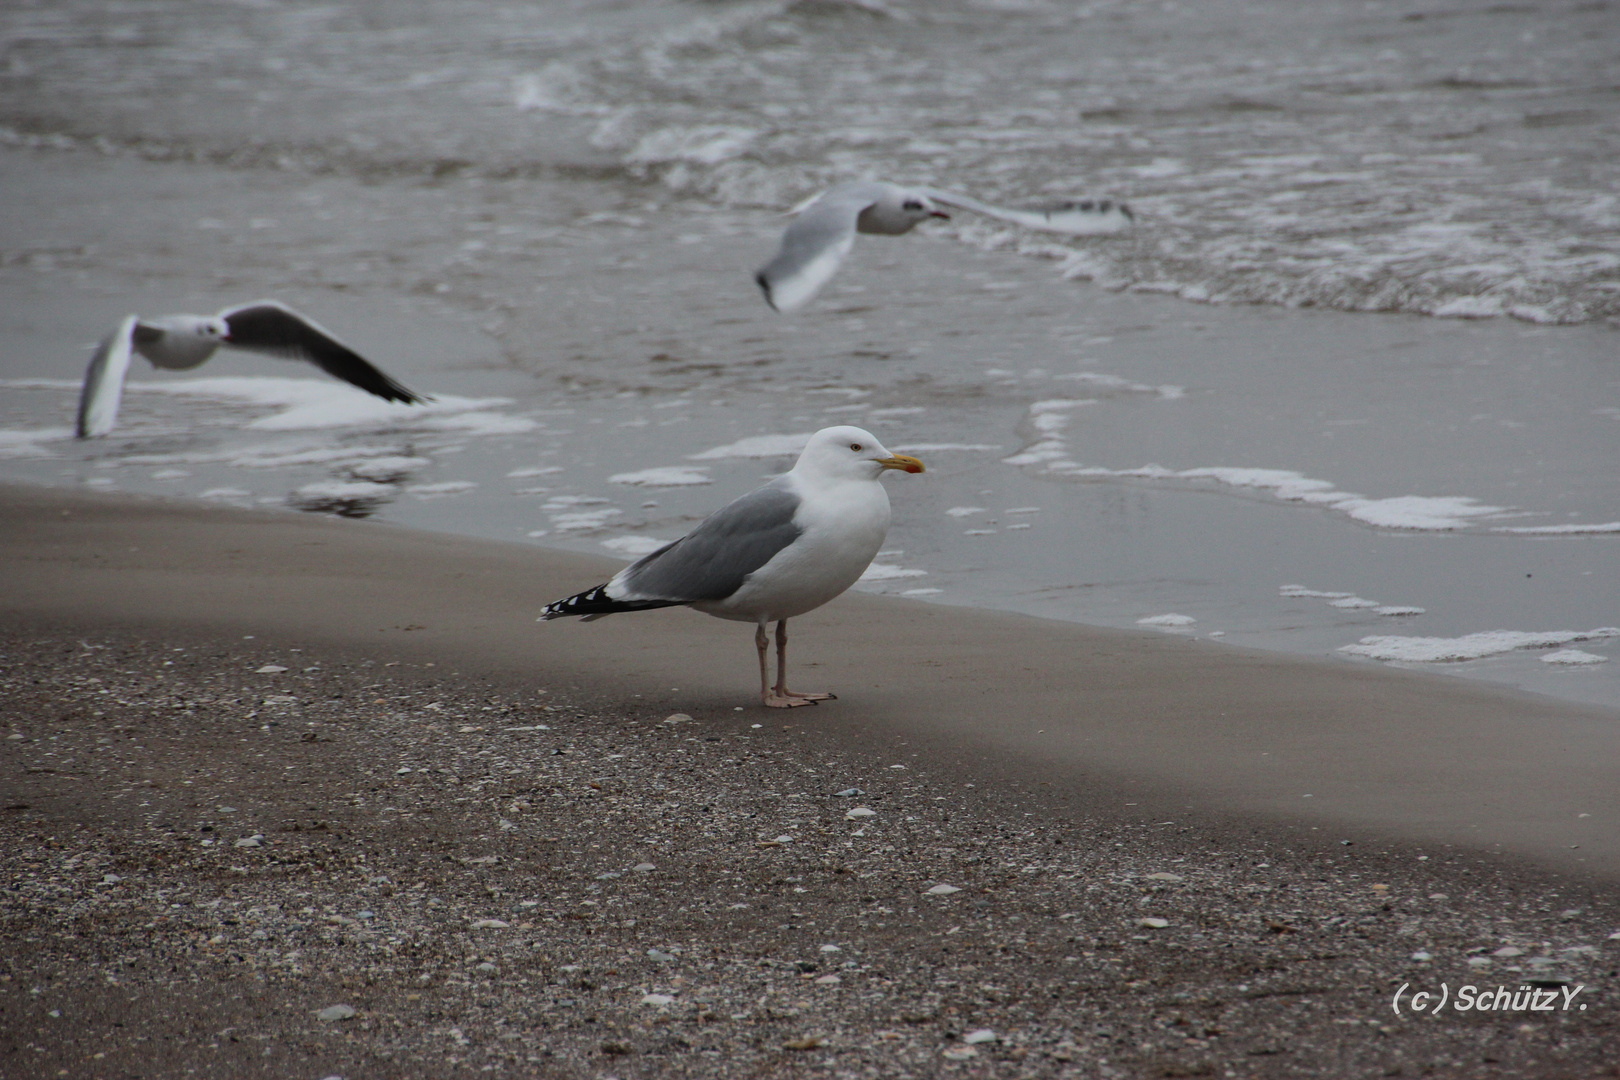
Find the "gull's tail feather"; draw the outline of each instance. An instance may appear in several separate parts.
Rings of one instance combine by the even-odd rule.
[[[547,621],[561,617],[580,616],[587,622],[613,613],[646,610],[680,605],[679,601],[652,599],[622,600],[613,598],[607,594],[608,584],[604,584],[547,606],[537,621]]]

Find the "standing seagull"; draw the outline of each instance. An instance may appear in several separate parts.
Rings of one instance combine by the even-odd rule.
[[[914,457],[890,453],[871,433],[853,426],[836,426],[814,433],[792,469],[708,517],[692,532],[633,563],[604,584],[548,606],[539,621],[578,615],[589,621],[614,613],[684,605],[721,618],[755,623],[763,704],[784,709],[832,698],[832,693],[797,693],[786,688],[787,620],[827,603],[855,583],[883,545],[891,517],[889,499],[878,478],[887,469],[921,474],[925,465]],[[769,686],[767,623],[776,620],[777,682]]]
[[[416,404],[424,400],[371,364],[312,320],[273,300],[225,309],[215,316],[171,315],[147,321],[130,314],[99,345],[87,370],[80,398],[76,432],[79,439],[106,435],[113,429],[133,351],[147,358],[156,368],[186,370],[201,366],[222,345],[312,362],[330,374],[387,400]]]
[[[928,218],[950,218],[939,206],[950,206],[1035,229],[1078,235],[1092,235],[1122,231],[1134,222],[1127,205],[1109,200],[1068,202],[1050,211],[1017,210],[992,206],[967,197],[925,187],[908,188],[885,182],[869,181],[838,185],[805,204],[796,221],[785,232],[778,254],[754,276],[774,310],[789,312],[804,306],[831,278],[852,247],[857,232],[900,236]]]

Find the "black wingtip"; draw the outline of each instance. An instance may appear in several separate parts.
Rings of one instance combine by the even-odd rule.
[[[759,271],[753,276],[756,283],[761,289],[764,294],[767,304],[773,311],[781,311],[774,302],[770,285],[768,280],[763,271]]]
[[[678,601],[656,600],[617,600],[606,594],[607,584],[603,584],[571,597],[558,601],[547,606],[536,621],[548,621],[559,618],[574,616],[600,616],[622,612],[647,610],[680,605]]]

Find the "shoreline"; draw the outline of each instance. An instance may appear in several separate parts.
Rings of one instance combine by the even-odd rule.
[[[796,629],[806,668],[846,697],[786,714],[751,704],[750,644],[719,621],[613,619],[534,647],[534,602],[612,562],[365,523],[0,487],[5,793],[0,833],[11,852],[0,1001],[19,1036],[0,1048],[7,1074],[127,1074],[452,1076],[480,1070],[539,1077],[760,1076],[820,1068],[838,1076],[1325,1076],[1441,1072],[1467,1076],[1601,1075],[1613,1040],[1614,875],[1570,860],[1398,835],[1374,821],[1263,811],[1165,772],[1122,769],[1133,744],[1101,721],[1110,713],[1154,707],[1182,679],[1220,700],[1222,667],[1277,709],[1309,714],[1333,665],[1289,662],[1313,678],[1289,680],[1271,659],[1145,634],[1085,631],[1018,617],[946,618],[921,605],[851,596]],[[1112,681],[1067,756],[1028,741],[1045,694],[998,649],[1038,660],[1057,639]],[[1398,987],[1517,985],[1527,979],[1583,995],[1586,1012],[1391,1014]],[[1562,705],[1375,671],[1349,681],[1363,710],[1460,697],[1571,712]],[[954,671],[926,665],[944,627],[955,637]],[[1208,745],[1178,748],[1212,771]]]
[[[1119,789],[1150,792],[1132,800],[1168,811],[1192,801],[1207,810],[1308,826],[1367,829],[1413,843],[1461,844],[1523,857],[1551,868],[1611,880],[1620,875],[1620,831],[1612,827],[1620,775],[1620,728],[1616,712],[1430,675],[1267,653],[1152,633],[1109,630],[1004,613],[849,594],[793,626],[800,678],[825,684],[844,698],[788,720],[854,735],[875,730],[953,757],[968,749],[1020,776],[1076,788],[1105,777]],[[725,624],[680,608],[582,625],[533,623],[545,603],[606,578],[618,560],[308,515],[223,509],[184,502],[0,486],[7,609],[15,616],[88,618],[111,626],[197,626],[342,647],[385,645],[399,660],[446,663],[477,677],[520,681],[538,660],[607,709],[643,700],[708,721],[742,709],[757,721],[751,644]]]

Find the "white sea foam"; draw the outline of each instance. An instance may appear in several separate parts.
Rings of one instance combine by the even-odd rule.
[[[1117,376],[1091,372],[1077,372],[1052,376],[1056,380],[1080,381],[1103,388],[1131,393],[1153,394],[1167,400],[1185,397],[1185,388],[1177,385],[1149,385],[1135,382]]]
[[[199,497],[206,499],[218,499],[222,500],[247,498],[252,496],[252,492],[244,489],[231,487],[220,487],[206,490],[200,493]]]
[[[664,547],[669,541],[647,536],[635,535],[626,535],[602,540],[600,545],[626,557],[638,558]]]
[[[1490,531],[1528,535],[1571,535],[1620,533],[1620,520],[1616,522],[1527,527],[1509,527],[1503,526],[1495,527]]]
[[[461,494],[474,490],[479,486],[476,481],[448,481],[413,485],[407,486],[406,491],[420,498],[429,498]]]
[[[945,513],[950,516],[958,518],[966,517],[987,512],[987,508],[974,506],[957,506],[946,509]]]
[[[986,452],[995,452],[1002,449],[1001,445],[989,444],[945,443],[904,443],[892,448],[898,453],[920,454],[953,451]]]
[[[1540,658],[1542,662],[1554,664],[1574,666],[1582,666],[1598,664],[1607,662],[1608,657],[1575,649],[1565,649],[1547,655]]]
[[[753,436],[688,456],[688,460],[718,460],[732,458],[754,459],[776,457],[795,456],[803,450],[812,433],[800,433]]]
[[[608,519],[621,515],[622,511],[611,507],[598,510],[556,514],[550,518],[552,528],[559,532],[573,532],[592,531],[606,527]]]
[[[867,582],[926,576],[928,572],[920,569],[904,568],[896,564],[872,562],[858,580],[863,582]]]
[[[20,429],[0,430],[0,458],[41,458],[55,456],[53,451],[41,444],[73,439],[73,429],[65,427],[48,428],[26,430]]]
[[[428,430],[460,430],[483,435],[523,433],[539,426],[531,419],[498,414],[491,411],[513,403],[507,398],[475,399],[446,394],[417,405],[386,401],[336,381],[279,377],[224,376],[159,382],[132,381],[126,385],[126,394],[153,394],[193,397],[279,411],[252,420],[243,426],[254,430],[277,431],[353,428],[414,428]]]
[[[1155,464],[1120,470],[1081,465],[1066,459],[1067,448],[1063,440],[1044,440],[1003,461],[1011,465],[1047,464],[1047,472],[1068,476],[1158,480],[1207,480],[1233,487],[1268,491],[1281,500],[1317,505],[1343,513],[1356,520],[1380,528],[1419,531],[1451,531],[1469,528],[1476,521],[1508,513],[1512,508],[1484,504],[1467,496],[1398,496],[1376,499],[1341,490],[1329,481],[1312,478],[1291,470],[1239,467],[1204,467],[1174,470]]]
[[[393,486],[363,481],[328,481],[302,486],[287,497],[290,504],[301,509],[331,512],[342,514],[363,514],[394,497],[398,492]]]
[[[906,597],[917,597],[941,594],[944,590],[937,588],[914,588],[902,591],[899,595]]]
[[[655,487],[673,487],[702,485],[712,483],[713,479],[701,468],[672,466],[651,468],[633,472],[621,473],[610,476],[608,482],[625,485]]]
[[[1404,605],[1383,605],[1376,601],[1368,600],[1347,592],[1315,590],[1296,584],[1287,584],[1279,587],[1279,595],[1291,598],[1310,598],[1327,600],[1332,607],[1348,610],[1369,610],[1381,616],[1412,616],[1426,613],[1424,608]]]
[[[1287,597],[1297,597],[1331,599],[1347,598],[1354,595],[1351,593],[1314,590],[1300,585],[1288,584],[1279,587],[1280,595]]]
[[[1358,643],[1341,647],[1339,651],[1386,661],[1431,662],[1453,662],[1473,660],[1522,649],[1551,647],[1575,642],[1620,637],[1620,627],[1604,627],[1588,631],[1525,632],[1500,630],[1476,633],[1457,638],[1378,636],[1363,637]]]
[[[357,478],[380,483],[398,482],[433,463],[429,458],[392,454],[385,454],[344,465],[344,471]]]
[[[562,466],[546,466],[544,467],[527,467],[509,471],[505,476],[515,479],[528,478],[559,473],[565,471]]]
[[[1195,623],[1196,619],[1190,616],[1174,613],[1169,613],[1160,615],[1140,618],[1135,621],[1140,625],[1159,627],[1185,627]]]

